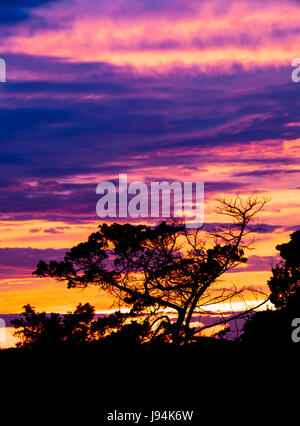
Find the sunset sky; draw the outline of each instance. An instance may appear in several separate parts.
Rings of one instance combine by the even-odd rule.
[[[103,180],[115,180],[120,173],[127,173],[130,181],[150,182],[154,180],[205,182],[205,223],[214,223],[220,220],[214,214],[215,199],[221,195],[248,194],[268,195],[271,199],[259,221],[265,225],[256,238],[256,250],[250,252],[247,265],[226,278],[230,283],[265,286],[272,266],[277,262],[275,245],[288,241],[290,233],[300,228],[300,85],[293,82],[291,60],[300,56],[300,1],[254,0],[235,1],[199,0],[20,0],[0,3],[0,57],[6,60],[6,83],[0,83],[0,109],[1,131],[0,160],[0,315],[21,312],[23,304],[30,303],[39,310],[63,312],[74,309],[79,302],[91,302],[99,313],[112,308],[111,300],[97,289],[71,290],[53,280],[31,277],[38,260],[59,259],[72,246],[86,239],[99,223],[96,213],[96,185]]]

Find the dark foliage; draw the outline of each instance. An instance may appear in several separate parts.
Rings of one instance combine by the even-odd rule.
[[[142,225],[137,226],[126,224],[99,225],[99,232],[91,234],[87,241],[72,248],[61,262],[52,261],[48,264],[41,260],[34,274],[43,277],[51,277],[66,283],[69,288],[96,285],[111,294],[119,305],[129,308],[139,324],[131,325],[131,332],[140,328],[146,333],[141,336],[152,342],[163,341],[178,344],[182,342],[189,343],[200,330],[190,326],[193,315],[212,304],[228,301],[237,294],[235,289],[230,287],[219,290],[210,289],[225,272],[229,271],[246,262],[244,251],[250,245],[248,235],[255,230],[252,224],[254,218],[263,208],[265,201],[259,201],[254,197],[244,201],[238,197],[231,200],[221,200],[218,212],[230,218],[232,222],[217,228],[203,239],[200,230],[187,230],[183,224],[173,222],[169,223],[163,222],[154,228]],[[175,322],[171,318],[170,311],[175,317]],[[125,333],[126,327],[119,333]]]
[[[291,336],[293,329],[292,323],[295,318],[300,318],[300,231],[297,231],[292,234],[289,242],[277,246],[276,249],[279,250],[282,260],[272,270],[272,276],[268,282],[270,290],[270,300],[275,306],[276,310],[269,310],[255,313],[245,322],[242,335],[239,340],[241,342],[262,345],[279,345],[294,344]]]
[[[53,313],[48,315],[44,312],[38,314],[33,307],[29,305],[24,306],[24,311],[22,314],[22,318],[13,320],[12,323],[16,330],[14,334],[21,340],[16,346],[29,349],[40,347],[54,347],[58,345],[72,345],[96,343],[111,343],[120,344],[125,341],[128,344],[135,344],[142,343],[143,337],[147,332],[147,324],[138,324],[130,318],[129,314],[124,314],[118,311],[106,317],[94,319],[94,315],[95,311],[94,307],[87,303],[86,305],[79,304],[74,312],[70,312],[64,315]]]
[[[289,242],[284,244],[279,245],[275,248],[279,250],[282,261],[271,270],[273,274],[268,283],[271,292],[270,301],[279,309],[297,310],[298,305],[300,308],[300,230],[293,233]]]

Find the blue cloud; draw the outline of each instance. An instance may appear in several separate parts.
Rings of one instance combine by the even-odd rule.
[[[0,21],[1,25],[8,26],[27,20],[31,17],[31,9],[53,2],[58,0],[2,0],[0,6]]]
[[[104,63],[71,63],[55,58],[11,54],[7,56],[12,72],[19,77],[1,86],[2,102],[0,106],[1,134],[0,163],[0,213],[16,219],[30,216],[30,212],[35,218],[56,217],[80,220],[95,216],[95,189],[93,185],[88,186],[76,185],[64,187],[57,182],[63,177],[94,175],[99,177],[137,170],[148,170],[145,179],[150,178],[149,171],[154,167],[174,168],[184,167],[197,174],[197,178],[206,181],[206,190],[210,195],[218,191],[230,192],[248,189],[252,176],[261,176],[262,181],[276,171],[279,166],[297,165],[298,159],[288,155],[273,159],[262,155],[242,159],[234,155],[225,160],[221,152],[202,155],[201,149],[216,147],[222,148],[231,147],[233,151],[255,141],[294,139],[300,137],[299,126],[286,127],[286,123],[297,122],[297,112],[300,107],[300,98],[294,97],[290,100],[295,87],[287,84],[284,76],[287,71],[285,67],[278,69],[270,67],[247,71],[237,68],[219,78],[213,72],[210,76],[199,70],[179,67],[164,74],[139,74],[129,67],[119,67]],[[225,162],[252,165],[251,170],[237,174],[221,183],[206,179],[206,167]],[[38,76],[31,81],[22,81],[22,72]],[[176,155],[157,155],[158,152],[166,153],[174,149],[178,150]],[[32,180],[36,182],[36,186],[24,185]],[[255,164],[260,173],[253,172]]]

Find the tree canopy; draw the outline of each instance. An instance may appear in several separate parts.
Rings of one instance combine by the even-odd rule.
[[[296,309],[300,304],[300,229],[290,235],[290,241],[286,243],[277,246],[276,248],[280,253],[282,259],[272,270],[272,276],[268,283],[270,290],[270,301],[274,304],[277,309],[290,309],[288,310]]]
[[[188,342],[202,329],[190,326],[194,313],[200,313],[211,304],[227,301],[236,296],[237,291],[231,287],[213,288],[223,274],[246,262],[245,250],[252,245],[249,235],[255,231],[254,220],[265,204],[267,200],[259,200],[255,197],[244,200],[237,196],[235,198],[219,200],[217,213],[230,219],[231,222],[221,223],[212,230],[205,233],[198,229],[194,230],[186,229],[183,223],[172,221],[168,223],[164,222],[154,227],[143,225],[119,224],[101,224],[98,231],[90,235],[87,241],[79,244],[71,249],[61,261],[40,262],[33,273],[41,277],[51,277],[66,283],[71,288],[95,285],[112,295],[119,306],[130,308],[131,315],[135,315],[143,324],[148,323],[148,339],[162,339],[175,343]]]
[[[290,235],[290,241],[279,245],[275,248],[280,252],[281,259],[277,265],[272,270],[272,275],[268,282],[270,290],[269,300],[272,302],[276,309],[257,312],[250,316],[243,326],[243,331],[238,340],[243,343],[247,343],[263,345],[279,345],[294,344],[291,336],[293,329],[293,320],[300,317],[300,229]]]
[[[99,317],[95,319],[95,308],[88,303],[83,305],[80,303],[73,312],[62,315],[55,313],[47,314],[44,312],[39,313],[29,304],[23,307],[24,310],[20,317],[11,321],[15,329],[14,335],[21,340],[17,343],[17,347],[28,349],[61,345],[67,345],[97,343],[119,344],[126,341],[126,345],[143,343],[143,337],[148,333],[148,325],[146,322],[142,323],[138,323],[127,313],[121,313],[119,310],[112,314]]]

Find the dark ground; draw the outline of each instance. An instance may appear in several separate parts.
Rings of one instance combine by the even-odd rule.
[[[300,353],[300,346],[285,348],[245,346],[233,344],[214,344],[206,342],[186,350],[174,352],[170,350],[146,352],[139,349],[113,348],[103,350],[98,347],[72,347],[28,352],[18,351],[1,351],[0,356],[3,374],[1,404],[17,423],[27,421],[31,424],[92,424],[126,424],[122,422],[106,422],[107,413],[114,410],[125,411],[141,411],[150,415],[151,410],[194,410],[193,422],[174,422],[162,421],[155,424],[215,424],[220,423],[239,424],[247,422],[269,424],[274,418],[278,424],[280,416],[284,416],[285,422],[298,411],[297,373],[299,369]]]

